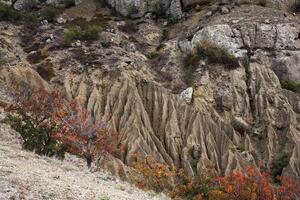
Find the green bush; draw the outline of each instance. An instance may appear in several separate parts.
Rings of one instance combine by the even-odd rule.
[[[57,16],[60,12],[60,10],[59,9],[54,7],[55,6],[48,6],[44,8],[40,11],[40,17],[43,19],[48,21],[49,22],[55,22],[55,20]]]
[[[277,155],[271,164],[270,169],[270,173],[274,179],[275,181],[277,176],[281,176],[282,172],[283,169],[288,165],[289,161],[289,157],[286,153],[282,153],[282,154]]]
[[[85,40],[89,41],[96,40],[99,38],[99,33],[101,29],[99,26],[95,25],[88,25],[84,27],[82,27],[74,25],[75,26],[70,26],[69,28],[65,30],[64,35],[64,37],[62,43],[65,46],[71,46],[71,43],[76,40]]]
[[[23,18],[23,16],[21,12],[15,10],[11,7],[3,3],[0,3],[0,21],[4,21],[17,22],[22,20]]]
[[[13,129],[20,133],[22,138],[24,142],[23,144],[23,148],[34,152],[40,155],[53,156],[55,155],[62,158],[64,157],[65,150],[64,146],[52,138],[52,136],[55,130],[53,127],[46,127],[48,126],[42,127],[38,127],[34,125],[31,121],[23,117],[19,116],[8,115],[5,120],[5,122],[11,125]]]
[[[300,12],[300,0],[296,0],[293,6],[292,5],[292,10],[297,13]]]
[[[288,79],[285,79],[281,81],[281,84],[282,88],[293,91],[294,92],[300,92],[300,83],[298,83],[292,80]]]
[[[158,53],[160,52],[153,51],[151,52],[150,52],[147,54],[146,55],[147,58],[152,60],[158,58],[160,54]]]

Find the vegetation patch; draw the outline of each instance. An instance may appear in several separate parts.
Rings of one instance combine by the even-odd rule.
[[[14,9],[8,5],[4,4],[5,3],[0,3],[0,21],[7,21],[14,22],[18,22],[24,19],[24,15],[20,12]]]
[[[63,46],[70,47],[73,41],[80,40],[91,41],[96,40],[99,38],[99,34],[101,30],[102,32],[102,27],[98,25],[94,24],[88,24],[90,23],[83,25],[70,25],[64,32],[64,34],[62,42]]]
[[[300,92],[300,83],[294,81],[290,79],[285,79],[281,81],[281,84],[282,88],[295,92]]]
[[[60,9],[57,8],[53,6],[48,6],[40,10],[39,14],[40,18],[48,21],[49,22],[55,22],[55,20],[59,13],[61,12]]]
[[[300,0],[296,0],[293,6],[292,5],[292,10],[297,13],[299,13],[300,11]]]
[[[170,167],[162,163],[158,162],[151,156],[138,156],[137,161],[134,165],[135,170],[131,177],[133,182],[140,188],[148,190],[153,190],[158,192],[163,191],[167,193],[174,199],[183,199],[200,200],[204,199],[219,200],[264,199],[264,200],[285,199],[297,199],[297,196],[300,195],[300,182],[286,177],[278,177],[278,185],[274,186],[272,179],[267,173],[262,173],[256,167],[250,166],[240,170],[234,170],[227,175],[222,177],[217,176],[213,169],[208,171],[205,175],[197,175],[193,177],[186,175],[183,169],[178,169],[175,167]]]
[[[107,124],[98,118],[91,118],[86,109],[79,107],[80,101],[75,99],[70,101],[65,101],[60,93],[56,91],[49,92],[43,89],[33,90],[26,82],[7,86],[7,90],[9,91],[12,98],[12,104],[5,110],[9,114],[6,120],[16,131],[20,133],[24,141],[24,148],[35,152],[41,155],[54,156],[58,156],[63,157],[65,151],[79,156],[83,156],[87,163],[90,168],[92,161],[96,160],[102,161],[111,156],[115,156],[119,158],[123,148],[120,139],[122,135],[111,130]]]
[[[5,121],[12,126],[13,129],[20,133],[24,142],[23,146],[25,149],[33,151],[40,155],[64,157],[65,150],[63,144],[52,138],[56,131],[56,126],[50,122],[51,112],[54,108],[53,109],[52,104],[53,106],[52,97],[56,94],[43,91],[33,92],[25,82],[19,86],[23,89],[21,90],[15,88],[17,87],[11,87],[10,91],[13,95],[15,104],[13,104],[6,110],[11,113],[6,117]]]
[[[127,33],[134,33],[138,31],[138,27],[135,21],[133,20],[127,19],[126,21],[125,19],[125,24],[121,26],[119,26],[119,30]]]
[[[198,54],[205,56],[208,58],[209,62],[214,63],[218,63],[225,64],[227,67],[232,68],[239,66],[238,59],[230,52],[226,49],[221,47],[218,47],[211,43],[207,41],[204,41],[199,45],[198,50]]]
[[[282,171],[289,163],[289,158],[288,154],[284,153],[282,153],[276,156],[271,164],[270,171],[270,173],[275,180],[277,176],[281,176],[282,172]]]
[[[63,3],[65,8],[69,8],[75,6],[76,4],[75,0],[64,0]]]
[[[49,55],[48,51],[44,50],[38,50],[38,51],[30,53],[27,57],[28,61],[33,64],[39,63],[43,60],[49,56]]]
[[[183,70],[184,74],[183,77],[185,81],[188,85],[192,85],[194,81],[194,73],[197,68],[198,68],[199,64],[199,63],[201,59],[200,55],[197,53],[190,53],[185,56],[183,60]]]
[[[50,81],[55,75],[54,69],[53,68],[53,64],[51,62],[47,61],[45,62],[44,62],[38,65],[36,70],[42,78],[46,80],[46,81]]]
[[[146,55],[147,58],[151,60],[158,58],[160,56],[159,52],[155,51],[151,51],[153,52],[150,52],[147,54]]]

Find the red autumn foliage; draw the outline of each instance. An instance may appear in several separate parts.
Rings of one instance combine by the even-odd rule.
[[[172,198],[179,199],[201,200],[205,199],[228,200],[297,200],[300,196],[300,182],[285,177],[279,178],[281,184],[278,186],[272,182],[271,176],[266,173],[261,173],[257,168],[250,166],[242,170],[235,170],[226,176],[209,179],[207,177],[201,176],[191,177],[186,175],[183,170],[172,167],[171,168],[164,164],[157,162],[152,156],[147,156],[143,159],[138,159],[142,161],[134,163],[134,167],[142,176],[135,182],[137,186],[143,189],[148,189],[158,191],[166,191]]]
[[[95,155],[98,158],[108,157],[108,155],[118,156],[122,150],[123,147],[121,143],[121,134],[112,131],[107,123],[100,119],[101,118],[96,119],[90,116],[86,109],[80,108],[79,101],[74,99],[70,101],[65,101],[57,91],[47,91],[43,89],[33,90],[26,84],[24,83],[17,86],[13,85],[8,86],[12,100],[12,104],[7,107],[7,111],[13,113],[17,116],[21,116],[20,120],[29,124],[32,130],[29,136],[30,144],[34,143],[35,147],[30,149],[44,149],[37,146],[42,144],[37,144],[34,140],[42,135],[47,135],[46,139],[57,144],[62,144],[66,147],[68,152],[79,155],[83,155],[89,167]],[[18,131],[24,131],[19,125],[23,123],[18,123]],[[54,145],[46,147],[48,149],[53,147]],[[34,129],[40,129],[37,131]]]
[[[54,137],[68,146],[68,150],[76,154],[80,154],[84,156],[89,166],[91,162],[95,156],[105,158],[109,155],[118,156],[122,150],[123,147],[121,143],[121,134],[115,132],[110,129],[107,123],[100,119],[95,119],[91,117],[86,109],[80,108],[76,100],[69,101],[71,102],[56,105],[56,109],[52,116],[52,121],[59,127],[56,132]]]

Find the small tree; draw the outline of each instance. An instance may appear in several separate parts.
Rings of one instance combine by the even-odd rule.
[[[33,90],[25,83],[21,83],[17,86],[15,85],[7,87],[8,90],[12,99],[12,104],[7,107],[6,111],[10,113],[6,118],[6,122],[10,124],[16,131],[20,133],[24,141],[23,146],[24,148],[29,150],[34,151],[38,154],[43,155],[52,156],[56,155],[60,157],[64,157],[64,145],[53,139],[53,136],[56,131],[56,128],[51,121],[52,114],[54,110],[53,104],[59,101],[59,94],[56,92],[48,92],[41,89],[37,90]]]
[[[122,149],[121,140],[121,134],[116,133],[112,131],[106,123],[100,119],[94,119],[90,116],[88,114],[87,110],[83,109],[78,106],[78,101],[74,100],[66,104],[61,104],[56,106],[57,110],[53,113],[52,120],[58,127],[55,138],[68,146],[68,150],[76,154],[81,154],[85,159],[89,168],[90,168],[95,156],[102,157],[107,157],[110,155],[118,156],[118,152],[119,154]]]
[[[123,147],[121,143],[121,134],[113,132],[105,122],[100,119],[94,119],[88,115],[87,110],[83,109],[78,106],[78,101],[74,100],[68,102],[63,100],[58,92],[55,91],[49,92],[43,89],[36,90],[32,90],[28,84],[24,83],[7,87],[12,99],[12,104],[5,109],[10,113],[6,120],[16,131],[20,133],[24,141],[24,148],[34,151],[39,154],[49,156],[58,155],[63,157],[65,150],[71,153],[79,155],[83,155],[89,168],[95,156],[102,158],[103,157],[107,158],[108,155],[119,156]]]

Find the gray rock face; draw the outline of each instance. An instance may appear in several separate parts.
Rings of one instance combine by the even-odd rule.
[[[300,63],[300,56],[299,52],[289,51],[285,52],[284,52],[273,60],[272,64],[272,68],[280,80],[286,80],[284,79],[292,80],[296,82],[300,82],[300,67],[299,69]]]
[[[17,0],[14,4],[14,8],[17,10],[30,10],[32,6],[33,6],[39,2],[36,0]]]
[[[194,36],[191,42],[192,48],[193,50],[197,48],[200,44],[204,42],[208,42],[220,48],[224,48],[236,55],[238,57],[243,57],[246,53],[245,47],[256,49],[260,49],[295,50],[300,49],[300,40],[295,40],[298,36],[300,28],[300,25],[296,23],[282,23],[277,24],[252,23],[248,24],[240,24],[233,26],[226,24],[220,24],[208,26],[197,32]]]
[[[148,0],[107,0],[107,3],[118,12],[122,15],[125,16],[133,17],[133,18],[137,17],[141,17],[145,15],[146,13],[151,12],[158,14],[158,15],[165,14],[169,15],[174,18],[178,19],[182,17],[182,12],[180,0],[156,0],[152,1]]]

